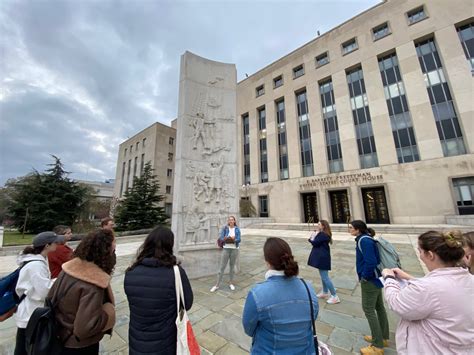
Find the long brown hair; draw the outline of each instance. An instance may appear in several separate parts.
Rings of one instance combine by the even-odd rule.
[[[271,237],[266,240],[264,247],[264,256],[266,261],[276,270],[284,271],[285,276],[289,277],[298,275],[299,269],[298,264],[295,260],[290,247],[287,242],[280,238],[275,237]]]
[[[333,241],[332,238],[332,233],[330,225],[328,221],[326,220],[320,220],[319,222],[323,227],[322,233],[323,232],[329,236],[329,242],[331,245]]]
[[[154,258],[158,260],[161,265],[168,267],[172,267],[179,264],[176,258],[173,254],[174,235],[170,229],[162,226],[159,226],[150,233],[138,250],[136,258],[132,265],[126,271],[130,271],[142,262],[146,258]]]
[[[112,274],[116,263],[116,257],[115,253],[112,249],[112,245],[115,237],[112,231],[103,229],[99,229],[90,233],[83,239],[74,252],[74,256],[86,261],[92,262],[102,269],[105,272],[110,275]]]

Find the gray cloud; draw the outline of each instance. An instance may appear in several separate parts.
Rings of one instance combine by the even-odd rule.
[[[114,177],[118,146],[123,140],[156,121],[167,123],[177,116],[179,57],[186,50],[217,61],[236,63],[240,80],[247,73],[253,73],[313,38],[317,30],[324,32],[378,2],[374,0],[330,1],[110,1],[46,1],[5,0],[0,8],[1,35],[0,44],[2,89],[0,96],[0,185],[9,178],[23,175],[35,168],[42,171],[51,160],[48,154],[56,154],[61,158],[74,178],[101,180]]]

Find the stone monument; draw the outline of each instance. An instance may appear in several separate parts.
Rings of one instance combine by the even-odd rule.
[[[182,261],[188,275],[192,278],[216,274],[221,250],[216,245],[220,228],[225,224],[229,215],[238,215],[237,159],[236,82],[236,65],[211,61],[186,51],[181,57],[175,172],[173,198],[172,230],[175,235],[175,252]]]

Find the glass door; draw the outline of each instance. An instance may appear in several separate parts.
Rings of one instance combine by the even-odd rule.
[[[305,193],[301,194],[302,198],[304,213],[304,222],[307,223],[316,223],[319,221],[318,210],[316,191],[311,193]]]
[[[382,224],[389,224],[390,222],[387,203],[385,194],[384,187],[377,187],[375,188],[362,188],[362,194],[365,214],[367,223]]]

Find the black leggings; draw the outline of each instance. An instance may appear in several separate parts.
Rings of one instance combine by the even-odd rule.
[[[27,355],[26,346],[26,328],[17,328],[16,343],[15,348],[14,355]]]
[[[61,354],[64,355],[97,355],[99,352],[99,343],[98,343],[82,348],[64,348]]]
[[[87,347],[81,348],[63,348],[62,355],[97,355],[99,352],[99,343],[96,343]],[[26,328],[17,328],[16,343],[14,355],[28,355],[26,349]]]

